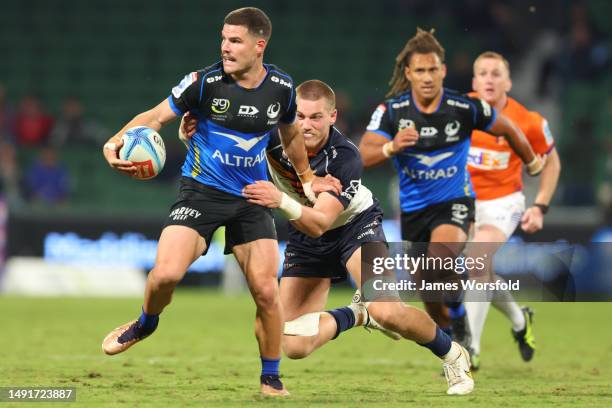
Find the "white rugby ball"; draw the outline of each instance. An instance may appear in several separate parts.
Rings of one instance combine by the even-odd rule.
[[[156,177],[162,170],[164,166],[166,158],[166,152],[163,140],[159,134],[153,129],[142,126],[129,128],[122,137],[123,145],[119,152],[119,159],[130,161],[137,167],[137,171],[134,177],[139,179],[146,180]]]

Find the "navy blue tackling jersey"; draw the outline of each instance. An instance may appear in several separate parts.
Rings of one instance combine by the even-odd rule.
[[[436,111],[430,114],[421,112],[415,104],[410,90],[379,105],[373,113],[367,130],[382,135],[391,140],[399,130],[413,126],[419,133],[419,139],[416,145],[391,158],[400,178],[400,205],[403,212],[411,212],[460,197],[473,197],[474,193],[466,166],[472,130],[476,129],[487,131],[495,121],[496,111],[486,102],[445,88],[439,105]]]
[[[343,268],[351,254],[365,242],[386,242],[382,226],[382,210],[368,188],[361,184],[363,166],[358,147],[332,126],[328,142],[313,156],[309,157],[310,165],[316,175],[322,177],[329,174],[337,178],[342,183],[343,190],[340,194],[330,193],[338,199],[344,208],[327,232],[318,238],[309,237],[289,224],[289,243],[286,253],[285,269],[290,269],[288,265],[298,264],[303,268],[306,264],[313,265],[317,273],[335,271],[340,264]],[[273,132],[267,147],[268,165],[272,179],[279,190],[287,194],[304,205],[311,205],[303,193],[302,186],[296,173],[282,149],[278,132]],[[309,271],[305,276],[320,276]],[[283,276],[302,276],[300,275],[288,275],[284,272]]]
[[[363,171],[363,166],[358,147],[332,126],[327,143],[313,156],[309,158],[310,166],[316,175],[320,177],[330,174],[338,179],[344,188],[340,195],[330,192],[342,203],[344,210],[329,229],[332,229],[347,224],[358,214],[372,206],[373,202],[372,194],[368,188],[361,184],[361,178]],[[278,188],[299,202],[304,205],[311,205],[305,196],[297,174],[283,151],[278,132],[273,132],[267,148],[268,164],[272,179]]]
[[[202,70],[188,74],[173,90],[168,99],[172,110],[179,116],[189,111],[198,118],[197,131],[191,139],[187,156],[182,168],[182,175],[194,179],[203,184],[240,197],[243,187],[258,180],[267,180],[265,151],[271,130],[280,123],[294,123],[296,111],[295,92],[292,79],[273,65],[263,64],[268,74],[257,88],[247,89],[240,86],[228,75],[224,73],[221,61]]]

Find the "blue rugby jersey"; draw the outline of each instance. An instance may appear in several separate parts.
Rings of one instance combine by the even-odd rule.
[[[419,210],[435,204],[466,196],[475,197],[466,166],[472,130],[476,129],[487,131],[495,121],[496,112],[487,102],[445,88],[439,105],[436,111],[430,114],[421,112],[415,104],[410,90],[379,105],[373,113],[367,131],[380,134],[391,140],[402,129],[413,126],[419,133],[419,139],[416,145],[393,157],[392,161],[399,175],[400,183],[400,207],[403,212],[410,212]]]
[[[202,70],[188,74],[173,90],[168,99],[171,107],[177,115],[182,115],[188,111],[198,118],[198,126],[195,134],[191,139],[188,152],[182,168],[182,175],[192,178],[205,185],[239,196],[244,186],[259,180],[267,180],[265,152],[271,130],[280,123],[293,123],[296,113],[295,92],[292,79],[286,74],[273,65],[263,64],[268,74],[257,88],[247,89],[240,86],[228,75],[224,73],[221,61]]]

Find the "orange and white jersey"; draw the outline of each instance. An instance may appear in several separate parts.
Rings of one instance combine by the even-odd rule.
[[[490,200],[506,196],[522,190],[522,161],[512,149],[504,137],[496,137],[483,131],[472,131],[471,144],[469,151],[468,166],[477,200]],[[548,154],[554,146],[554,141],[547,122],[539,113],[528,110],[514,99],[508,97],[506,106],[501,113],[512,121],[522,130],[536,154]]]

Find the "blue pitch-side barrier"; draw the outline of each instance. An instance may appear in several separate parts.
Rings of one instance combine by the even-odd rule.
[[[560,274],[570,274],[578,291],[582,293],[612,293],[612,229],[603,229],[594,234],[592,244],[574,244],[564,241],[543,243],[525,242],[517,235],[497,251],[494,260],[494,269],[500,276],[516,276],[531,274],[543,281],[550,281],[557,278]],[[43,258],[50,262],[63,262],[76,264],[105,265],[127,265],[148,270],[153,266],[158,240],[148,238],[144,234],[135,232],[105,232],[97,238],[86,238],[73,231],[67,232],[48,232],[44,238],[43,247]],[[223,242],[214,239],[206,256],[198,259],[190,269],[190,273],[219,273],[225,269],[225,257],[223,253]],[[400,233],[397,222],[388,219],[383,225],[389,242],[400,242]],[[281,255],[284,251],[286,242],[280,241]],[[392,250],[400,245],[391,245]]]

